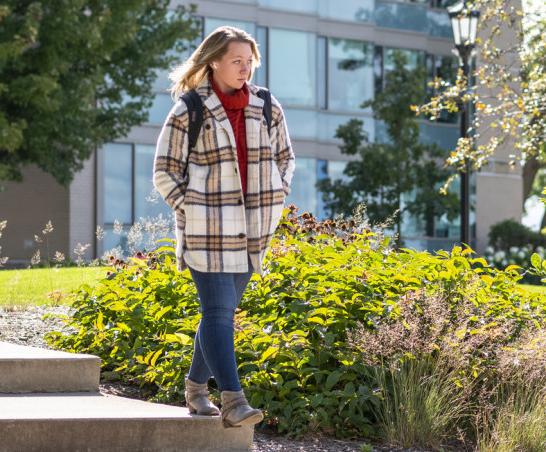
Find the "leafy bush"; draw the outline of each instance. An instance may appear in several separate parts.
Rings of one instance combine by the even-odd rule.
[[[521,276],[516,265],[502,271],[492,268],[483,257],[470,258],[473,250],[456,246],[450,251],[439,251],[435,254],[404,248],[396,252],[380,228],[369,225],[359,209],[351,219],[337,218],[319,222],[307,212],[298,216],[294,205],[286,208],[266,258],[264,278],[254,273],[235,315],[235,345],[241,383],[252,405],[265,409],[265,422],[294,437],[315,429],[341,437],[373,435],[377,420],[375,415],[380,399],[373,391],[375,383],[368,366],[348,340],[348,334],[360,324],[371,331],[385,319],[396,319],[404,294],[421,289],[428,294],[442,292],[449,307],[459,305],[463,298],[477,305],[474,328],[485,327],[496,319],[511,319],[520,326],[543,319],[546,308],[542,298],[516,289]],[[182,400],[184,375],[189,368],[193,351],[193,341],[199,320],[197,293],[188,270],[181,273],[176,270],[173,242],[167,239],[167,244],[152,252],[126,262],[114,259],[110,274],[93,287],[83,285],[73,295],[74,314],[66,321],[73,331],[49,333],[45,338],[51,346],[65,350],[97,354],[103,359],[103,370],[118,375],[121,379],[155,387],[154,401]]]
[[[530,244],[521,247],[515,246],[511,246],[507,251],[501,250],[496,250],[490,246],[486,247],[484,256],[488,262],[489,262],[497,268],[502,269],[509,265],[517,265],[527,270],[522,275],[521,283],[540,285],[540,278],[533,274],[529,268],[531,265],[531,256],[534,254],[538,254],[543,260],[546,256],[545,249],[541,246],[534,247]]]
[[[491,227],[488,235],[489,239],[489,245],[496,250],[501,250],[508,252],[511,247],[521,247],[529,245],[534,249],[539,246],[546,247],[546,236],[538,232],[532,230],[514,219],[508,219],[497,223]]]

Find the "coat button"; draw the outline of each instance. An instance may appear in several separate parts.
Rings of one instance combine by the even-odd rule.
[[[239,233],[238,236],[240,238],[244,238],[245,236],[245,234],[243,233]]]
[[[206,124],[205,127],[206,129],[210,129],[211,128],[210,124]]]
[[[238,200],[238,204],[240,205],[243,204],[243,201],[240,197]]]
[[[236,174],[238,172],[237,168],[235,168],[234,171]]]

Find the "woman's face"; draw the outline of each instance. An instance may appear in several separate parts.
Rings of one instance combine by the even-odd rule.
[[[229,91],[236,89],[240,89],[248,78],[251,71],[253,56],[250,44],[245,42],[235,42],[233,41],[228,44],[228,51],[223,55],[222,59],[213,63],[216,67],[213,72],[216,76],[215,80],[219,83],[220,88]]]

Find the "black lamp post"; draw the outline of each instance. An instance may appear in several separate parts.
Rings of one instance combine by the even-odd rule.
[[[469,62],[470,58],[473,54],[476,40],[478,20],[480,15],[479,11],[469,9],[468,1],[464,0],[458,2],[452,6],[447,8],[452,25],[455,48],[453,51],[459,58],[459,64],[467,81],[469,74]],[[464,163],[465,170],[460,172],[461,231],[461,242],[470,245],[469,206],[469,194],[470,165],[468,160],[465,156]],[[468,121],[469,111],[468,106],[461,102],[461,116],[460,131],[461,137],[466,138],[468,135]]]

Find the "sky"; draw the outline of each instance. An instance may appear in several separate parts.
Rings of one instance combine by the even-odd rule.
[[[525,14],[530,13],[526,20],[530,20],[537,14],[543,17],[546,16],[546,0],[522,0],[522,7]]]

